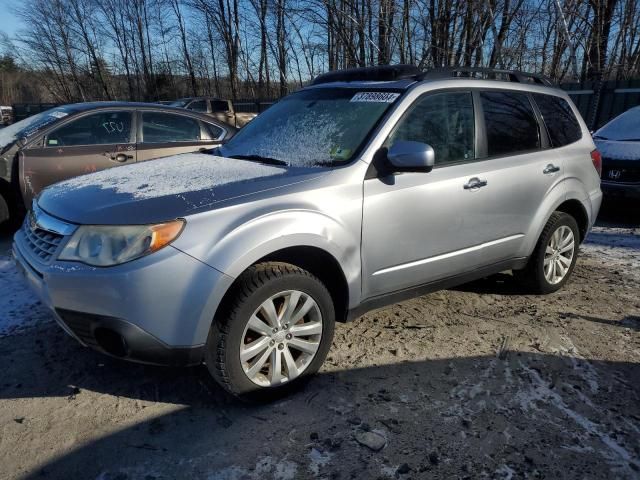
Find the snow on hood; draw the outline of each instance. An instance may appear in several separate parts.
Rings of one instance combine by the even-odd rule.
[[[70,190],[76,190],[89,187],[97,187],[103,190],[111,190],[115,193],[130,195],[134,198],[139,199],[162,197],[210,189],[223,184],[282,174],[287,170],[284,168],[205,154],[183,154],[102,171],[73,178],[59,183],[50,188],[49,196],[55,197],[64,195]],[[210,194],[213,199],[214,193],[212,189]]]
[[[617,140],[621,141],[628,140],[636,140],[640,139],[640,106],[630,109],[611,120],[596,132],[595,131],[594,137],[600,136],[604,139],[611,140]]]
[[[640,141],[624,141],[604,140],[595,138],[594,141],[603,158],[609,158],[619,160],[640,160]]]
[[[215,156],[208,154],[183,154],[110,169],[70,179],[53,185],[43,190],[38,199],[38,205],[47,212],[62,219],[79,224],[135,224],[152,223],[185,216],[212,209],[214,204],[224,201],[299,182],[326,172],[324,168],[303,168],[272,166],[249,161]]]

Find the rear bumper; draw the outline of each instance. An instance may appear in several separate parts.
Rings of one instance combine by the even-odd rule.
[[[49,266],[37,263],[26,249],[21,230],[14,236],[13,253],[17,265],[31,288],[53,313],[59,325],[82,344],[113,356],[143,363],[166,365],[189,365],[201,362],[208,331],[221,298],[233,279],[172,247],[168,247],[148,256],[116,267],[98,268],[78,263],[53,261]]]
[[[601,184],[601,189],[605,195],[610,196],[629,198],[640,199],[640,184],[636,183],[622,183],[602,181]]]

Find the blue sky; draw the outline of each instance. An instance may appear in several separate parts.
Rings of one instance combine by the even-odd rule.
[[[15,0],[0,0],[0,18],[2,19],[0,22],[0,31],[1,31],[7,34],[12,38],[21,27],[21,23],[19,19],[13,14],[13,10],[16,4]]]

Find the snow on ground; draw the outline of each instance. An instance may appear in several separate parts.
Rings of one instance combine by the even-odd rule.
[[[581,252],[593,257],[596,256],[605,259],[608,264],[620,266],[625,269],[626,273],[636,276],[640,276],[640,228],[620,228],[594,227],[587,237],[586,241],[581,248]]]
[[[36,296],[31,292],[23,278],[17,270],[11,257],[2,252],[0,256],[0,337],[11,334],[23,329],[43,322],[52,320],[51,314],[42,306]]]

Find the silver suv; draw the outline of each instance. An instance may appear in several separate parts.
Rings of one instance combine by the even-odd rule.
[[[332,72],[316,78],[312,85],[281,100],[212,153],[187,154],[101,172],[59,183],[41,192],[12,246],[17,263],[62,327],[83,344],[120,358],[155,364],[182,365],[205,363],[213,376],[227,391],[243,397],[269,396],[296,384],[319,369],[330,347],[336,321],[349,321],[371,309],[509,269],[534,292],[551,293],[565,285],[574,267],[579,246],[595,220],[601,201],[600,159],[588,131],[567,95],[542,78],[517,72],[465,70],[437,70],[425,73],[405,65]]]

